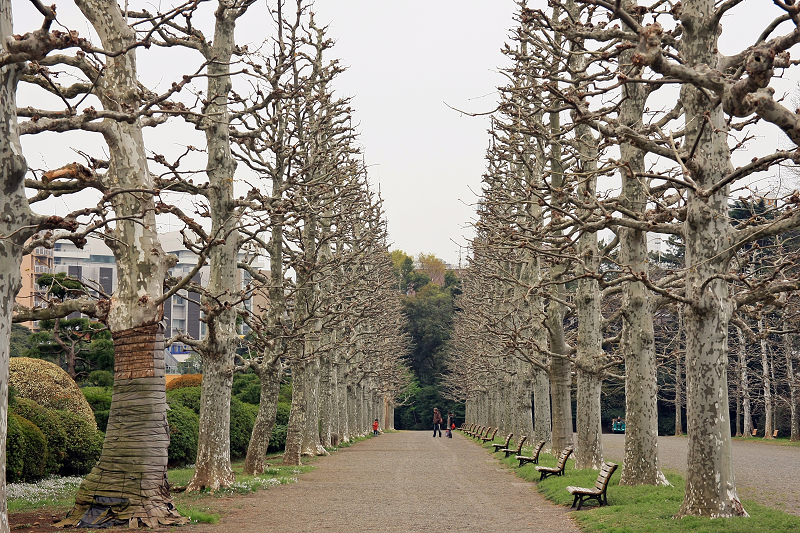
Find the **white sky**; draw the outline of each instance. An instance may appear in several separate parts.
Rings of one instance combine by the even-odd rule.
[[[354,117],[361,133],[361,142],[374,186],[381,185],[393,245],[411,254],[432,253],[453,264],[459,261],[459,248],[473,232],[466,226],[473,216],[475,197],[485,165],[488,118],[463,116],[446,105],[472,112],[490,112],[496,102],[495,87],[505,81],[497,69],[506,62],[499,50],[513,24],[514,1],[508,0],[316,0],[314,7],[318,23],[330,23],[329,36],[338,42],[332,53],[350,68],[334,82],[340,93],[353,96]],[[731,53],[751,44],[763,27],[781,12],[768,0],[748,0],[723,19],[722,53]],[[88,134],[65,136],[51,134],[23,140],[30,167],[50,168],[78,158],[69,147],[102,149],[101,140]],[[163,51],[139,51],[140,74],[146,85],[163,89],[200,61],[194,52],[173,53],[172,59],[164,61]],[[161,153],[180,150],[182,145],[202,143],[202,137],[175,126],[148,134],[147,141]],[[239,23],[237,42],[259,44],[266,36],[263,29],[271,26],[262,1]],[[14,1],[16,33],[23,33],[39,27],[42,18],[27,1]],[[59,21],[85,35],[90,35],[86,22],[79,18],[72,3],[58,0]],[[741,155],[742,160],[774,150],[780,136],[773,126],[758,131],[758,148]],[[66,203],[62,200],[36,207],[40,210],[66,211]],[[779,94],[793,89],[793,80],[774,82]],[[33,90],[24,87],[30,94],[20,94],[20,105],[28,105]],[[202,29],[208,36],[213,33],[210,18]],[[545,0],[535,0],[531,7],[547,8]],[[159,2],[147,2],[152,13]],[[785,23],[776,34],[790,31]],[[131,8],[145,4],[131,0]]]

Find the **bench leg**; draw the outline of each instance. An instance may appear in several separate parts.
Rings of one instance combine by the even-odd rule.
[[[579,495],[575,497],[578,499],[577,510],[578,511],[580,511],[582,506],[584,496],[583,495]]]
[[[574,499],[573,503],[571,507],[574,508],[576,507],[576,504],[578,504],[580,497],[580,496],[576,494],[574,497]],[[578,508],[579,510],[579,507]]]

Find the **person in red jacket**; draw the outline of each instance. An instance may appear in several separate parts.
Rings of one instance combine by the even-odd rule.
[[[373,435],[376,436],[379,434],[378,427],[379,429],[379,423],[378,419],[375,419],[373,423]]]
[[[441,427],[443,420],[440,412],[439,412],[438,408],[434,408],[434,418],[433,416],[434,432],[433,437],[437,437],[436,436],[438,430],[439,437],[441,437]]]

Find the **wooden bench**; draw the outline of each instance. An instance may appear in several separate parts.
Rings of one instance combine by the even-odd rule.
[[[512,450],[507,448],[498,450],[497,451],[501,452],[505,452],[505,458],[508,458],[510,454],[519,455],[521,451],[523,445],[527,438],[526,436],[522,436],[519,441],[516,449]]]
[[[495,443],[493,444],[492,445],[494,449],[493,452],[496,452],[500,449],[504,449],[509,447],[508,446],[512,437],[513,437],[513,433],[509,433],[506,438],[505,442],[502,444]]]
[[[618,464],[606,462],[603,465],[596,481],[594,488],[575,487],[571,486],[567,487],[567,491],[575,497],[572,505],[573,509],[576,505],[579,512],[584,501],[587,500],[596,499],[600,506],[608,504],[607,497],[607,488],[611,477],[618,466]]]
[[[476,424],[472,424],[469,429],[464,432],[468,435],[473,435],[476,430],[477,430],[477,426]]]
[[[573,452],[573,448],[569,445],[560,454],[556,467],[535,466],[536,470],[540,473],[540,481],[541,481],[552,475],[560,476],[563,475],[567,459]]]
[[[483,432],[485,428],[484,426],[477,426],[475,429],[467,433],[471,436],[469,437],[475,438],[479,433],[483,433]]]
[[[476,440],[482,439],[491,429],[491,427],[487,426],[482,428],[482,430],[473,436]]]
[[[539,441],[535,446],[531,456],[516,455],[515,457],[519,462],[519,468],[528,463],[538,464],[538,458],[541,451],[546,443],[543,441]]]
[[[493,441],[497,433],[498,429],[499,428],[495,428],[490,436],[488,435],[481,438],[481,442],[483,443]]]

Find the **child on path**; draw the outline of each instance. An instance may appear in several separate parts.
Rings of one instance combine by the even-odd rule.
[[[375,419],[373,423],[373,435],[375,436],[379,435],[379,431],[378,430],[379,426],[379,422],[378,419]]]

